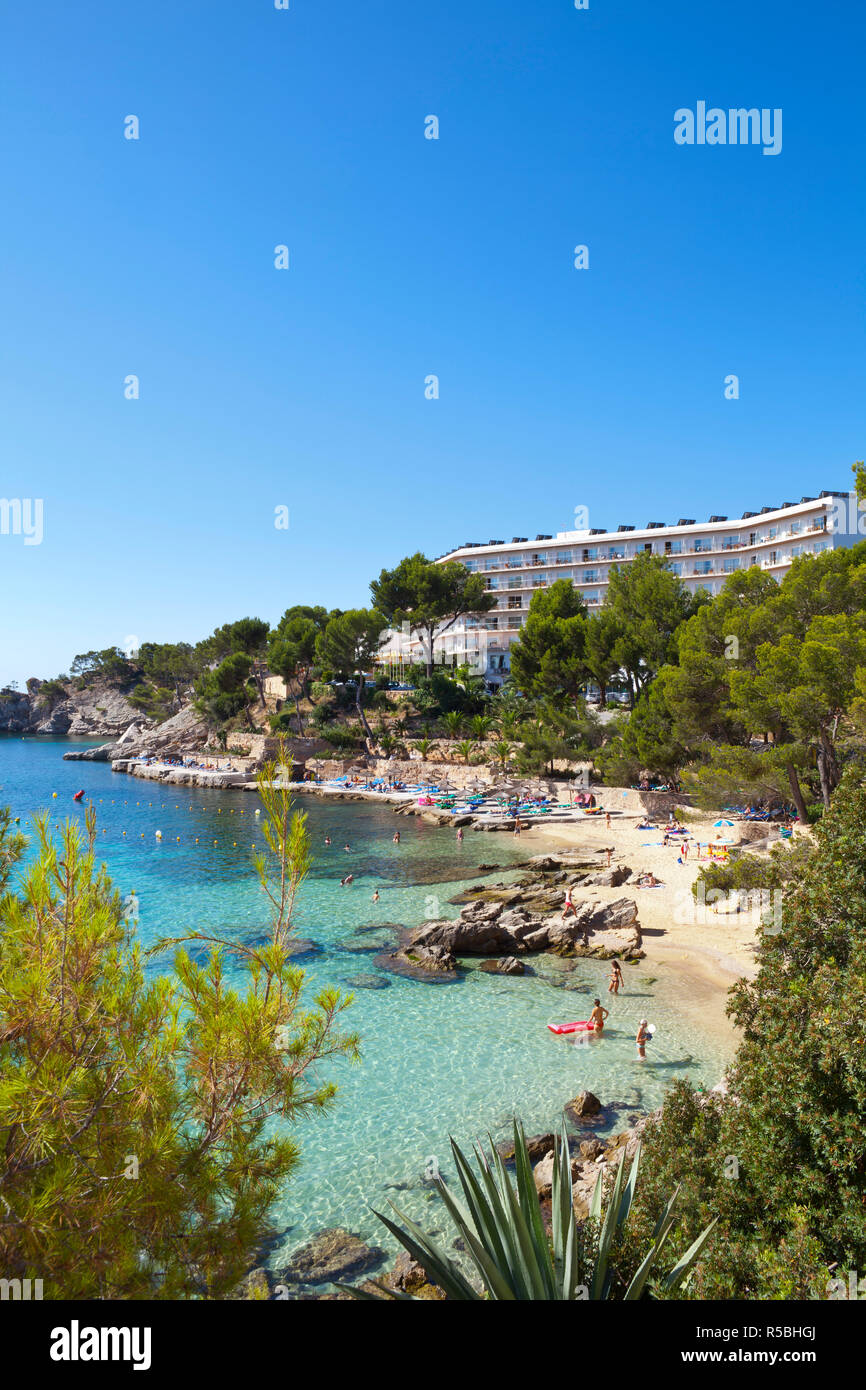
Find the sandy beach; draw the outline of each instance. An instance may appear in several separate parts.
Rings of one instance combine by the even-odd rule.
[[[596,850],[614,847],[610,865],[627,865],[632,871],[651,872],[662,886],[643,890],[629,883],[618,888],[593,887],[592,894],[602,901],[610,901],[627,893],[637,901],[647,965],[654,971],[673,971],[682,981],[682,1008],[705,1028],[733,1040],[737,1032],[725,1012],[728,991],[738,978],[753,978],[756,972],[754,953],[757,926],[753,912],[724,914],[694,903],[690,889],[701,868],[707,864],[706,843],[719,844],[736,837],[737,826],[716,828],[712,818],[689,818],[690,846],[686,863],[679,863],[679,845],[662,846],[663,821],[655,820],[658,830],[637,829],[642,817],[614,810],[611,804],[611,827],[606,829],[604,817],[588,817],[574,824],[543,826],[543,835],[552,846],[586,847]],[[600,803],[604,806],[604,789],[597,789]],[[704,847],[700,859],[697,854],[697,841]]]

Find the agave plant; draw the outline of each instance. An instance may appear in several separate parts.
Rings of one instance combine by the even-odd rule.
[[[555,1143],[552,1182],[552,1233],[547,1234],[522,1124],[514,1120],[514,1182],[491,1140],[490,1156],[476,1144],[477,1175],[453,1138],[450,1143],[466,1205],[460,1204],[440,1178],[437,1188],[478,1277],[478,1284],[469,1281],[443,1248],[395,1206],[401,1225],[378,1212],[374,1213],[449,1299],[461,1301],[505,1300],[560,1301],[604,1300],[616,1297],[610,1257],[614,1239],[628,1219],[637,1186],[640,1157],[639,1143],[626,1179],[624,1154],[620,1160],[607,1204],[603,1207],[603,1180],[596,1181],[587,1224],[581,1229],[574,1213],[570,1154],[565,1129]],[[674,1224],[677,1187],[658,1222],[652,1244],[621,1297],[629,1302],[641,1298]],[[660,1280],[661,1292],[673,1293],[695,1264],[713,1228],[714,1220]],[[379,1292],[343,1286],[358,1299],[411,1299],[411,1295],[392,1290],[375,1280]]]

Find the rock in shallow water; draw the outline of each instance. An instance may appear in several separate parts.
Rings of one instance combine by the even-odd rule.
[[[582,1091],[575,1099],[568,1103],[566,1109],[574,1115],[579,1117],[596,1115],[602,1110],[602,1104],[598,1097],[589,1091]]]
[[[370,989],[384,989],[390,987],[391,981],[381,975],[370,973],[363,972],[347,977],[346,983],[353,988]]]
[[[382,1248],[367,1246],[359,1236],[342,1228],[337,1227],[323,1230],[292,1254],[291,1261],[281,1276],[286,1283],[320,1284],[351,1278],[381,1265],[386,1256]]]
[[[526,967],[524,963],[514,957],[507,956],[503,958],[483,962],[480,967],[482,972],[506,975],[522,975],[526,973]]]

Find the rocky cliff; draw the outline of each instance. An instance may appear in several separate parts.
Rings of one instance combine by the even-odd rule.
[[[43,683],[37,680],[29,680],[26,693],[7,689],[0,692],[0,731],[41,735],[66,735],[79,738],[102,737],[117,737],[135,723],[146,729],[153,724],[129,703],[128,692],[102,683],[96,683],[83,689],[75,689],[72,682],[48,696],[42,690]]]

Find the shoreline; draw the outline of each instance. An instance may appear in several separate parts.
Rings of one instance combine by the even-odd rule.
[[[533,850],[586,849],[594,854],[612,847],[611,867],[627,866],[633,871],[651,871],[661,882],[657,889],[636,891],[646,965],[669,972],[684,981],[682,1011],[730,1045],[737,1031],[725,1012],[728,992],[737,979],[755,977],[756,925],[749,914],[726,917],[704,909],[704,921],[691,905],[691,885],[708,859],[690,857],[685,864],[678,864],[678,846],[660,846],[661,829],[646,831],[636,828],[648,819],[647,812],[602,805],[606,795],[622,797],[621,789],[593,788],[601,814],[587,815],[582,809],[558,807],[555,812],[536,816],[521,812],[521,835],[531,835]],[[512,833],[515,818],[490,809],[444,808],[419,804],[419,790],[373,790],[365,787],[303,782],[278,783],[300,796],[390,805],[396,814],[414,814],[441,826],[463,826],[474,831]],[[111,760],[112,771],[175,786],[195,786],[202,789],[256,792],[257,785],[247,770],[228,768],[185,768],[157,760],[148,762],[134,758]],[[693,843],[732,843],[732,836],[720,836],[709,817],[692,816],[687,826]],[[598,887],[592,891],[603,903],[615,899],[621,889]],[[466,801],[467,791],[453,790],[458,803]],[[606,829],[604,810],[610,809],[611,827]]]

